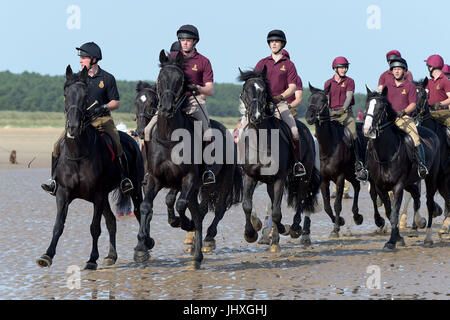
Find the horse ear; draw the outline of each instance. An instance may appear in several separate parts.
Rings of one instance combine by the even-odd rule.
[[[84,67],[83,68],[80,75],[80,79],[85,82],[87,81],[88,75],[88,70],[86,66]]]
[[[428,79],[429,78],[425,77],[422,82],[423,89],[424,87],[425,89],[428,83]]]
[[[324,91],[325,94],[328,95],[331,89],[331,82],[326,88]]]
[[[320,90],[313,87],[310,83],[311,82],[308,82],[310,91],[311,91],[311,94],[313,94],[319,91],[320,91]]]
[[[136,92],[140,92],[141,91],[143,86],[143,82],[141,81],[140,80],[137,84],[136,88]]]
[[[366,83],[367,96],[368,95],[372,94],[372,92],[368,86],[367,85]]]
[[[176,64],[181,65],[183,65],[184,61],[184,57],[182,52],[180,50],[176,56],[175,60]]]
[[[68,79],[72,77],[73,76],[73,72],[71,67],[69,64],[66,69],[66,79]]]
[[[265,64],[262,71],[262,75],[265,80],[267,72],[267,67]]]
[[[384,86],[381,93],[382,93],[383,96],[386,97],[388,93],[388,87],[386,86]]]
[[[162,64],[168,61],[168,58],[165,53],[165,52],[163,48],[160,53],[159,60],[161,64]]]
[[[240,76],[242,77],[243,76],[243,72],[240,67],[238,67],[239,73],[240,71]]]

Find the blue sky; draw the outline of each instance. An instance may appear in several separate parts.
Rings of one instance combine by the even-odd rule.
[[[288,41],[287,48],[305,86],[309,81],[315,86],[320,87],[332,76],[331,63],[334,57],[342,55],[350,60],[349,76],[356,80],[356,92],[365,92],[364,85],[375,88],[380,74],[387,69],[385,54],[392,49],[398,49],[407,60],[411,71],[416,79],[428,75],[423,60],[432,54],[439,53],[450,63],[450,42],[449,38],[450,20],[444,13],[450,12],[450,1],[377,1],[338,1],[324,0],[320,1],[284,0],[283,5],[275,5],[275,1],[259,0],[197,1],[140,1],[136,0],[120,1],[91,0],[51,1],[47,0],[33,1],[16,0],[2,6],[0,13],[0,71],[9,70],[15,73],[27,71],[53,75],[63,74],[67,65],[79,69],[78,57],[74,48],[85,42],[94,41],[101,46],[104,58],[100,65],[121,80],[154,80],[158,73],[158,59],[160,50],[169,48],[172,42],[176,40],[176,31],[181,24],[193,24],[198,27],[201,40],[197,47],[199,52],[210,58],[214,71],[215,81],[221,83],[237,83],[238,67],[245,69],[254,67],[260,58],[270,55],[265,39],[268,32],[273,29],[281,29],[285,31]],[[73,14],[66,12],[70,4],[80,8],[80,29],[69,29],[66,24]],[[380,14],[377,20],[374,11],[367,11],[370,6],[375,6]],[[380,29],[372,28],[379,22]]]

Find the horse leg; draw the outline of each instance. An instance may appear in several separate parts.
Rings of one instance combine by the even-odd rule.
[[[379,199],[377,191],[375,186],[371,185],[369,189],[371,198],[373,203],[374,213],[374,217],[375,223],[378,228],[380,228],[375,231],[375,233],[381,233],[383,230],[385,225],[385,221],[381,216],[379,213],[378,208],[378,199]]]
[[[302,220],[301,216],[303,212],[303,206],[301,202],[299,202],[296,209],[296,212],[293,218],[293,222],[290,228],[290,234],[291,238],[295,238],[293,239],[299,238],[302,233],[302,228],[300,225]]]
[[[253,225],[251,220],[253,203],[252,204],[252,199],[254,191],[256,187],[257,181],[245,174],[243,185],[243,200],[242,205],[245,215],[246,221],[244,233],[244,237],[246,241],[250,243],[255,242],[258,238],[258,234]]]
[[[450,231],[450,190],[446,186],[441,194],[443,197],[445,201],[445,213],[444,215],[445,217],[440,230],[438,232],[439,236],[446,235],[448,235]],[[447,186],[447,182],[445,185]]]
[[[424,247],[433,247],[432,232],[432,222],[435,211],[439,209],[442,210],[434,201],[434,196],[437,190],[436,183],[429,174],[425,180],[426,188],[426,193],[427,203],[426,201],[428,212],[428,219],[426,232],[426,236],[424,242]]]
[[[140,223],[141,217],[140,210],[140,206],[143,200],[143,198],[142,191],[137,188],[134,188],[132,194],[131,193],[131,198],[133,202],[134,210],[134,214],[138,222]]]
[[[105,201],[108,201],[106,197],[102,196],[98,198],[100,199],[96,199],[94,203],[94,211],[92,221],[90,227],[90,231],[92,238],[93,243],[91,252],[89,260],[88,260],[84,269],[87,270],[97,270],[97,259],[99,258],[98,245],[98,239],[101,233],[101,218],[103,213],[105,209]]]
[[[281,222],[282,218],[281,205],[284,187],[284,178],[275,181],[275,183],[267,186],[267,191],[271,199],[272,203],[272,227],[270,237],[270,252],[274,253],[280,251],[279,240],[279,234],[285,235],[289,235],[289,231],[290,227],[288,225],[284,226]]]
[[[410,193],[406,193],[405,196],[403,208],[400,215],[399,228],[401,230],[406,230],[407,228],[407,212],[409,205],[410,201],[412,198],[411,194]],[[405,189],[406,191],[406,188]]]
[[[391,236],[388,242],[384,246],[383,250],[387,251],[391,251],[395,250],[397,241],[399,241],[401,246],[405,245],[403,238],[400,235],[398,225],[398,221],[399,213],[403,196],[403,186],[398,184],[394,189],[393,195],[394,199],[393,210],[390,216],[390,221],[392,230],[391,231]],[[383,196],[386,197],[386,195]]]
[[[170,189],[166,196],[165,200],[168,212],[168,222],[171,227],[175,228],[179,228],[180,226],[180,217],[176,216],[174,207],[176,199],[176,196],[178,192],[176,189]]]
[[[111,266],[109,265],[114,265],[117,260],[116,241],[116,219],[111,209],[108,201],[105,201],[105,207],[103,213],[108,231],[110,240],[110,244],[108,256],[104,258],[104,265]]]
[[[56,251],[56,247],[60,237],[62,235],[66,218],[67,217],[68,207],[71,201],[69,200],[67,192],[60,185],[57,189],[56,197],[57,211],[56,220],[53,228],[53,232],[52,239],[50,245],[46,251],[47,252],[35,261],[41,267],[50,267],[52,263],[52,260],[55,255]]]
[[[344,186],[344,175],[342,174],[337,177],[336,184],[336,197],[334,202],[335,218],[336,216],[334,223],[334,228],[329,237],[332,238],[339,238],[340,224],[339,224],[341,209],[342,211],[342,201]]]
[[[302,235],[300,243],[305,246],[309,246],[311,245],[310,230],[311,219],[310,218],[311,213],[310,212],[306,212],[305,215],[305,219],[304,219]]]
[[[150,223],[152,219],[153,213],[153,203],[154,199],[162,187],[158,182],[153,176],[148,176],[148,184],[146,190],[147,192],[143,201],[141,204],[140,209],[141,217],[138,235],[138,241],[137,245],[134,249],[134,260],[139,263],[146,262],[150,257],[149,251],[153,248],[154,244],[154,240],[150,236]]]
[[[356,225],[361,225],[363,222],[363,217],[359,212],[358,203],[359,195],[361,187],[360,188],[360,183],[357,179],[349,178],[349,182],[352,184],[354,191],[354,197],[352,207],[353,218]]]
[[[426,224],[426,220],[422,217],[420,215],[419,211],[421,203],[420,200],[420,192],[418,186],[415,184],[405,188],[405,190],[409,192],[414,201],[413,205],[414,213],[412,231],[412,233],[408,236],[412,237],[416,237],[418,236],[417,227],[424,228]],[[405,215],[406,217],[406,212]]]
[[[196,195],[191,197],[191,198],[188,204],[189,209],[192,215],[193,220],[195,225],[195,233],[193,249],[193,260],[191,263],[190,267],[195,270],[200,269],[200,266],[203,259],[202,248],[202,227],[203,219],[204,215],[201,214],[199,206]]]
[[[223,193],[218,200],[216,205],[214,218],[211,224],[208,228],[203,244],[203,250],[205,253],[209,253],[216,248],[215,237],[217,234],[217,225],[222,219],[225,213],[226,194]],[[202,214],[204,218],[204,216],[206,215]]]

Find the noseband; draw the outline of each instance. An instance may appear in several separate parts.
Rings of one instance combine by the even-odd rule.
[[[172,110],[169,114],[169,117],[173,117],[177,112],[180,107],[182,106],[185,101],[187,97],[183,92],[183,91],[185,84],[185,79],[184,72],[180,66],[176,65],[167,65],[162,67],[162,69],[167,68],[171,68],[177,70],[182,76],[182,83],[178,91],[179,92],[173,92],[175,91],[169,89],[165,89],[162,93],[160,89],[159,89],[161,86],[159,78],[157,79],[158,97],[159,101],[157,109],[161,109],[161,105],[162,97],[163,97],[168,94],[173,96],[173,99]]]

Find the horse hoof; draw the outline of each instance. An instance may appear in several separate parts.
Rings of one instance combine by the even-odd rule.
[[[270,252],[273,253],[277,253],[281,251],[281,249],[279,245],[277,244],[273,244],[275,245],[271,245],[270,248]]]
[[[190,261],[187,267],[188,270],[199,270],[201,265],[202,264],[198,261],[193,260],[195,261]]]
[[[149,260],[150,256],[150,255],[149,251],[136,251],[135,249],[134,257],[134,261],[138,263],[143,263]]]
[[[269,245],[270,243],[270,239],[267,237],[262,237],[258,242],[258,244],[263,245]]]
[[[339,238],[339,232],[333,231],[332,231],[329,236],[329,238],[333,239],[334,238]]]
[[[384,245],[383,250],[385,252],[392,252],[396,251],[396,245],[388,242]]]
[[[309,236],[304,235],[303,237],[302,235],[301,242],[300,240],[301,245],[306,246],[310,246],[311,244],[311,240]]]
[[[192,245],[194,240],[195,232],[191,232],[193,231],[189,232],[188,232],[185,238],[184,243],[186,245]]]
[[[403,238],[403,237],[397,240],[397,244],[402,247],[406,247],[406,244]]]
[[[425,241],[424,243],[424,247],[427,248],[432,248],[434,243],[431,239],[430,241]]]
[[[48,255],[44,255],[42,256],[36,260],[36,262],[39,266],[43,268],[46,267],[50,267],[52,264],[52,260]]]
[[[214,250],[216,249],[216,244],[215,240],[210,240],[212,241],[204,241],[203,244],[203,249],[202,247],[203,252],[210,253]]]
[[[419,232],[418,231],[413,229],[408,235],[408,237],[413,238],[417,237],[419,236]]]
[[[257,216],[251,215],[250,220],[251,218],[251,223],[253,227],[256,232],[260,231],[262,228],[262,223],[261,221]]]
[[[356,225],[361,225],[363,222],[363,216],[359,214],[358,215],[354,215],[354,221]]]
[[[117,260],[117,258],[107,257],[105,258],[104,259],[104,263],[102,263],[106,266],[111,266],[115,264]]]
[[[425,218],[421,217],[420,222],[419,220],[419,224],[418,222],[417,225],[420,229],[424,229],[426,226],[426,224],[427,222]]]
[[[300,237],[302,229],[301,231],[301,229],[297,231],[291,228],[290,229],[290,234],[291,238],[296,239]]]
[[[84,268],[84,270],[97,270],[97,263],[89,262],[88,261]]]
[[[284,236],[288,236],[290,233],[290,225],[284,225],[285,231],[282,233],[280,233]]]
[[[180,228],[181,224],[181,219],[178,217],[176,217],[170,221],[169,222],[170,226],[174,228]]]
[[[345,221],[343,217],[339,217],[339,226],[344,226],[345,225]]]
[[[249,243],[251,243],[255,242],[258,238],[258,233],[256,232],[255,231],[253,236],[248,236],[246,232],[244,235],[245,240]]]

